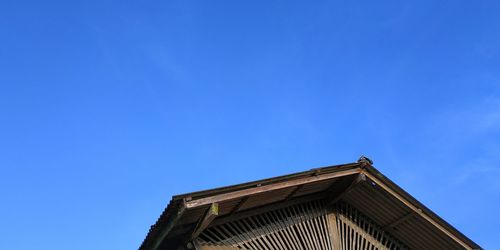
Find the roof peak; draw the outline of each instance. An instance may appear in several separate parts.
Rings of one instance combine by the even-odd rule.
[[[363,155],[361,155],[357,162],[363,165],[368,165],[372,166],[373,165],[373,161],[369,158]]]

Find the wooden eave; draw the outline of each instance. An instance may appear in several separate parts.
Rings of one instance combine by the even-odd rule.
[[[415,246],[420,243],[412,238],[429,241],[429,247],[451,246],[466,249],[481,249],[479,246],[410,195],[369,164],[350,163],[341,165],[318,168],[298,173],[230,186],[174,196],[169,204],[156,223],[151,228],[146,238],[142,244],[139,250],[154,250],[173,249],[176,244],[183,244],[192,237],[193,231],[200,232],[200,225],[207,227],[210,223],[215,224],[238,217],[275,208],[281,205],[313,199],[329,199],[335,201],[341,199],[360,209],[382,226],[386,226],[392,233],[410,246]],[[213,204],[217,204],[218,210],[217,217],[209,217],[210,221],[206,224],[207,212]],[[367,180],[358,185],[352,185],[358,180],[360,174],[365,175]],[[412,223],[418,226],[418,230],[413,229]]]

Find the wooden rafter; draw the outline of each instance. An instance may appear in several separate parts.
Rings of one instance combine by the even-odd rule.
[[[230,215],[232,215],[238,212],[243,205],[247,202],[250,197],[251,196],[247,196],[243,198],[242,198],[240,202],[231,210]]]
[[[203,230],[207,228],[210,223],[219,215],[219,208],[218,203],[212,203],[205,213],[205,215],[199,220],[192,233],[190,237],[190,241],[196,238]]]
[[[390,230],[400,224],[416,215],[416,213],[412,212],[411,212],[407,214],[383,227],[384,230]]]
[[[201,206],[213,203],[220,202],[237,198],[245,196],[252,195],[275,190],[282,189],[304,184],[316,182],[333,178],[355,174],[361,173],[361,169],[351,169],[332,173],[313,176],[287,181],[270,184],[247,189],[230,192],[209,197],[188,201],[186,205],[187,208],[192,208]]]
[[[359,184],[365,181],[366,181],[366,175],[362,173],[360,173],[354,179],[347,187],[338,194],[334,194],[327,198],[328,202],[326,207],[330,207],[340,200],[353,189]]]
[[[271,204],[256,208],[242,211],[238,212],[233,215],[227,215],[218,217],[211,225],[217,225],[240,219],[258,214],[265,213],[265,212],[283,208],[294,205],[312,201],[326,198],[324,193],[320,193],[318,194],[305,196],[294,198],[286,202],[273,203]]]
[[[285,201],[287,201],[291,199],[304,185],[304,184],[300,185],[299,185],[294,188],[287,196],[285,199]]]

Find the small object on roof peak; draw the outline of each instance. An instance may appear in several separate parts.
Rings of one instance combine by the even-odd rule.
[[[373,161],[367,157],[363,155],[358,159],[358,161],[357,162],[362,164],[365,165],[365,164],[369,165],[373,165]]]

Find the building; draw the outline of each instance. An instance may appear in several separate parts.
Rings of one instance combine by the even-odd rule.
[[[482,248],[438,216],[374,168],[369,158],[361,157],[358,162],[309,170],[304,172],[231,186],[174,196],[168,206],[151,229],[139,250],[193,249],[214,250],[245,249],[326,249],[330,250],[349,249],[474,249]]]

